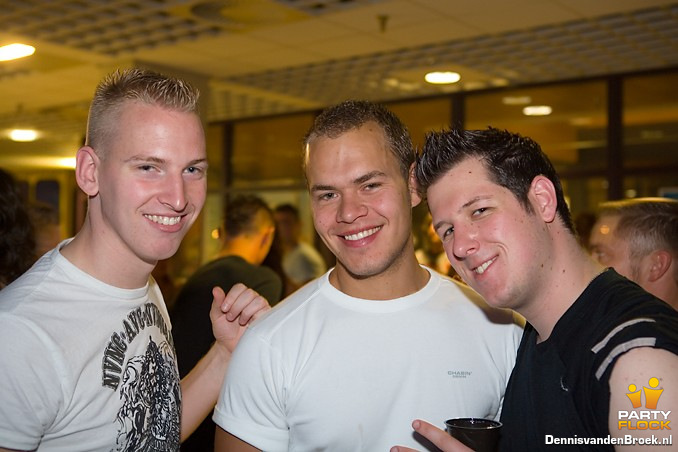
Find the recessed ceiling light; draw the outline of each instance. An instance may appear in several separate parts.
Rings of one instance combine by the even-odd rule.
[[[37,131],[30,129],[12,129],[9,134],[10,139],[17,142],[31,142],[36,140],[38,136]]]
[[[552,114],[552,107],[545,105],[540,106],[528,106],[523,108],[523,114],[527,116],[546,116]]]
[[[530,96],[506,96],[502,98],[502,103],[506,105],[526,105],[532,102],[532,100]]]
[[[0,47],[0,61],[7,61],[25,57],[31,55],[35,52],[35,48],[33,46],[17,43],[10,44]]]
[[[425,75],[425,81],[432,84],[450,84],[458,82],[461,78],[460,74],[456,72],[447,71],[445,72],[430,72]]]

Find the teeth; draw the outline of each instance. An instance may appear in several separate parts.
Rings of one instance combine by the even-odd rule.
[[[354,241],[362,239],[371,235],[377,232],[380,228],[381,227],[376,227],[371,229],[359,232],[360,233],[344,236],[344,239],[351,241]]]
[[[486,269],[492,264],[493,260],[489,260],[479,266],[475,269],[475,272],[479,274],[483,274]]]
[[[144,215],[145,217],[154,222],[159,224],[166,225],[174,225],[178,223],[180,221],[181,217],[171,217],[152,215]]]

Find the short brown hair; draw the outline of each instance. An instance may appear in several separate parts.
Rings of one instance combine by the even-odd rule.
[[[369,122],[375,122],[382,130],[390,151],[396,159],[405,181],[409,178],[409,171],[416,158],[416,153],[407,128],[397,116],[383,105],[364,100],[348,100],[333,106],[329,107],[319,114],[304,139],[304,153],[307,145],[319,138],[324,137],[334,139],[351,130],[357,129]],[[306,161],[304,157],[303,164],[305,170]]]

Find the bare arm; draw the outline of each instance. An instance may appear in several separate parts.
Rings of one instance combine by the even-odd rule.
[[[638,419],[629,418],[626,413],[634,412],[639,414],[652,411],[658,414],[650,414],[652,422],[657,415],[656,423],[651,426],[661,427],[661,421],[677,420],[676,425],[668,424],[675,429],[678,425],[678,416],[674,414],[678,406],[678,356],[665,350],[646,347],[633,349],[621,356],[615,364],[609,381],[610,389],[610,399],[609,430],[612,437],[622,438],[629,434],[631,438],[639,439],[655,437],[661,443],[663,438],[668,438],[672,431],[665,428],[631,430],[627,428],[629,421],[632,425],[637,426]],[[636,392],[629,389],[629,385],[636,385],[635,391],[640,390],[642,395],[643,386],[653,390],[650,378],[657,378],[659,382],[655,389],[663,389],[655,409],[646,408],[647,398],[643,394],[641,406],[634,409],[632,403],[626,393]],[[667,446],[636,444],[632,445],[615,446],[615,450],[624,451],[667,451]]]
[[[248,323],[270,308],[266,300],[250,289],[241,284],[236,284],[226,296],[220,288],[213,289],[214,298],[210,313],[214,333],[216,341],[207,353],[181,382],[182,398],[181,429],[181,441],[185,440],[198,426],[215,406],[228,364],[232,353],[245,330]]]
[[[215,452],[251,452],[260,450],[243,441],[237,437],[225,431],[221,427],[217,426],[215,436]]]

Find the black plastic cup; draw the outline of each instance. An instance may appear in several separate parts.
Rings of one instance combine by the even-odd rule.
[[[480,452],[496,452],[499,447],[499,442],[501,431],[502,423],[494,420],[479,418],[458,418],[445,421],[446,431],[452,436],[475,451]]]

